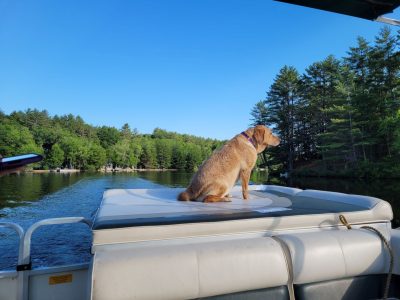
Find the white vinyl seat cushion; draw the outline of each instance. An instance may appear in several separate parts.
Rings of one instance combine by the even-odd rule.
[[[256,238],[194,244],[164,246],[99,250],[95,254],[92,267],[92,299],[164,299],[189,299],[286,285],[288,280],[287,266],[284,255],[279,244],[271,238]]]
[[[288,246],[290,250],[293,263],[294,283],[299,284],[309,283],[350,277],[364,275],[386,273],[389,268],[389,255],[384,245],[376,233],[363,229],[353,229],[351,230],[329,230],[317,232],[311,232],[295,234],[284,234],[279,236]]]
[[[176,245],[164,245],[141,247],[111,247],[96,251],[93,262],[92,283],[92,299],[191,299],[287,285],[289,276],[285,258],[281,247],[278,242],[268,237]],[[377,234],[365,229],[354,229],[350,230],[330,230],[290,234],[283,234],[278,236],[289,248],[293,266],[294,284],[302,284],[353,277],[355,276],[386,273],[389,266],[389,255]]]

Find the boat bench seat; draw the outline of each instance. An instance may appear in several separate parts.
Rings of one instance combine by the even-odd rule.
[[[287,284],[289,279],[287,263],[280,243],[269,237],[177,245],[149,246],[111,247],[96,251],[93,262],[92,287],[92,299],[221,299],[289,299]],[[337,230],[278,235],[280,239],[285,242],[290,250],[296,299],[357,299],[357,295],[380,298],[383,290],[385,275],[389,268],[389,256],[380,239],[376,234],[365,229]],[[399,277],[393,279],[398,282]]]
[[[243,239],[180,245],[171,245],[152,247],[143,247],[97,250],[94,256],[92,278],[92,299],[191,299],[251,291],[255,295],[264,289],[273,288],[269,292],[273,299],[288,299],[286,286],[288,281],[288,272],[284,255],[278,242],[269,237],[263,238]]]

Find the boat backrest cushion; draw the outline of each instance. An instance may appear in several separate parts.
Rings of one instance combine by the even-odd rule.
[[[112,248],[96,251],[92,266],[92,299],[191,299],[280,286],[286,286],[288,279],[288,275],[286,262],[280,246],[276,241],[270,238],[255,238],[193,244],[150,247]]]
[[[376,233],[363,229],[356,229],[346,230],[326,230],[326,231],[279,235],[280,238],[285,241],[289,248],[291,253],[293,263],[294,283],[299,284],[309,283],[371,274],[378,274],[387,272],[389,267],[389,255],[380,239]]]

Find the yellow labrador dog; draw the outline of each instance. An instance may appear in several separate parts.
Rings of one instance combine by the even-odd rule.
[[[201,199],[205,202],[210,202],[229,201],[229,191],[240,177],[241,180],[243,198],[248,200],[248,185],[252,169],[255,165],[257,159],[257,155],[263,151],[269,146],[276,146],[280,143],[280,139],[272,134],[270,129],[262,125],[258,125],[239,134],[225,144],[220,150],[215,152],[200,166],[198,171],[193,177],[189,187],[183,192],[178,195],[178,200],[185,201]]]

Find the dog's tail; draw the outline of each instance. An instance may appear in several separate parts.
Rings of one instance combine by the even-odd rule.
[[[184,191],[179,194],[177,199],[180,201],[190,201],[191,199],[190,194],[186,191]]]
[[[180,201],[188,201],[192,200],[196,198],[195,195],[193,195],[191,187],[188,187],[187,189],[179,194],[177,198]]]

